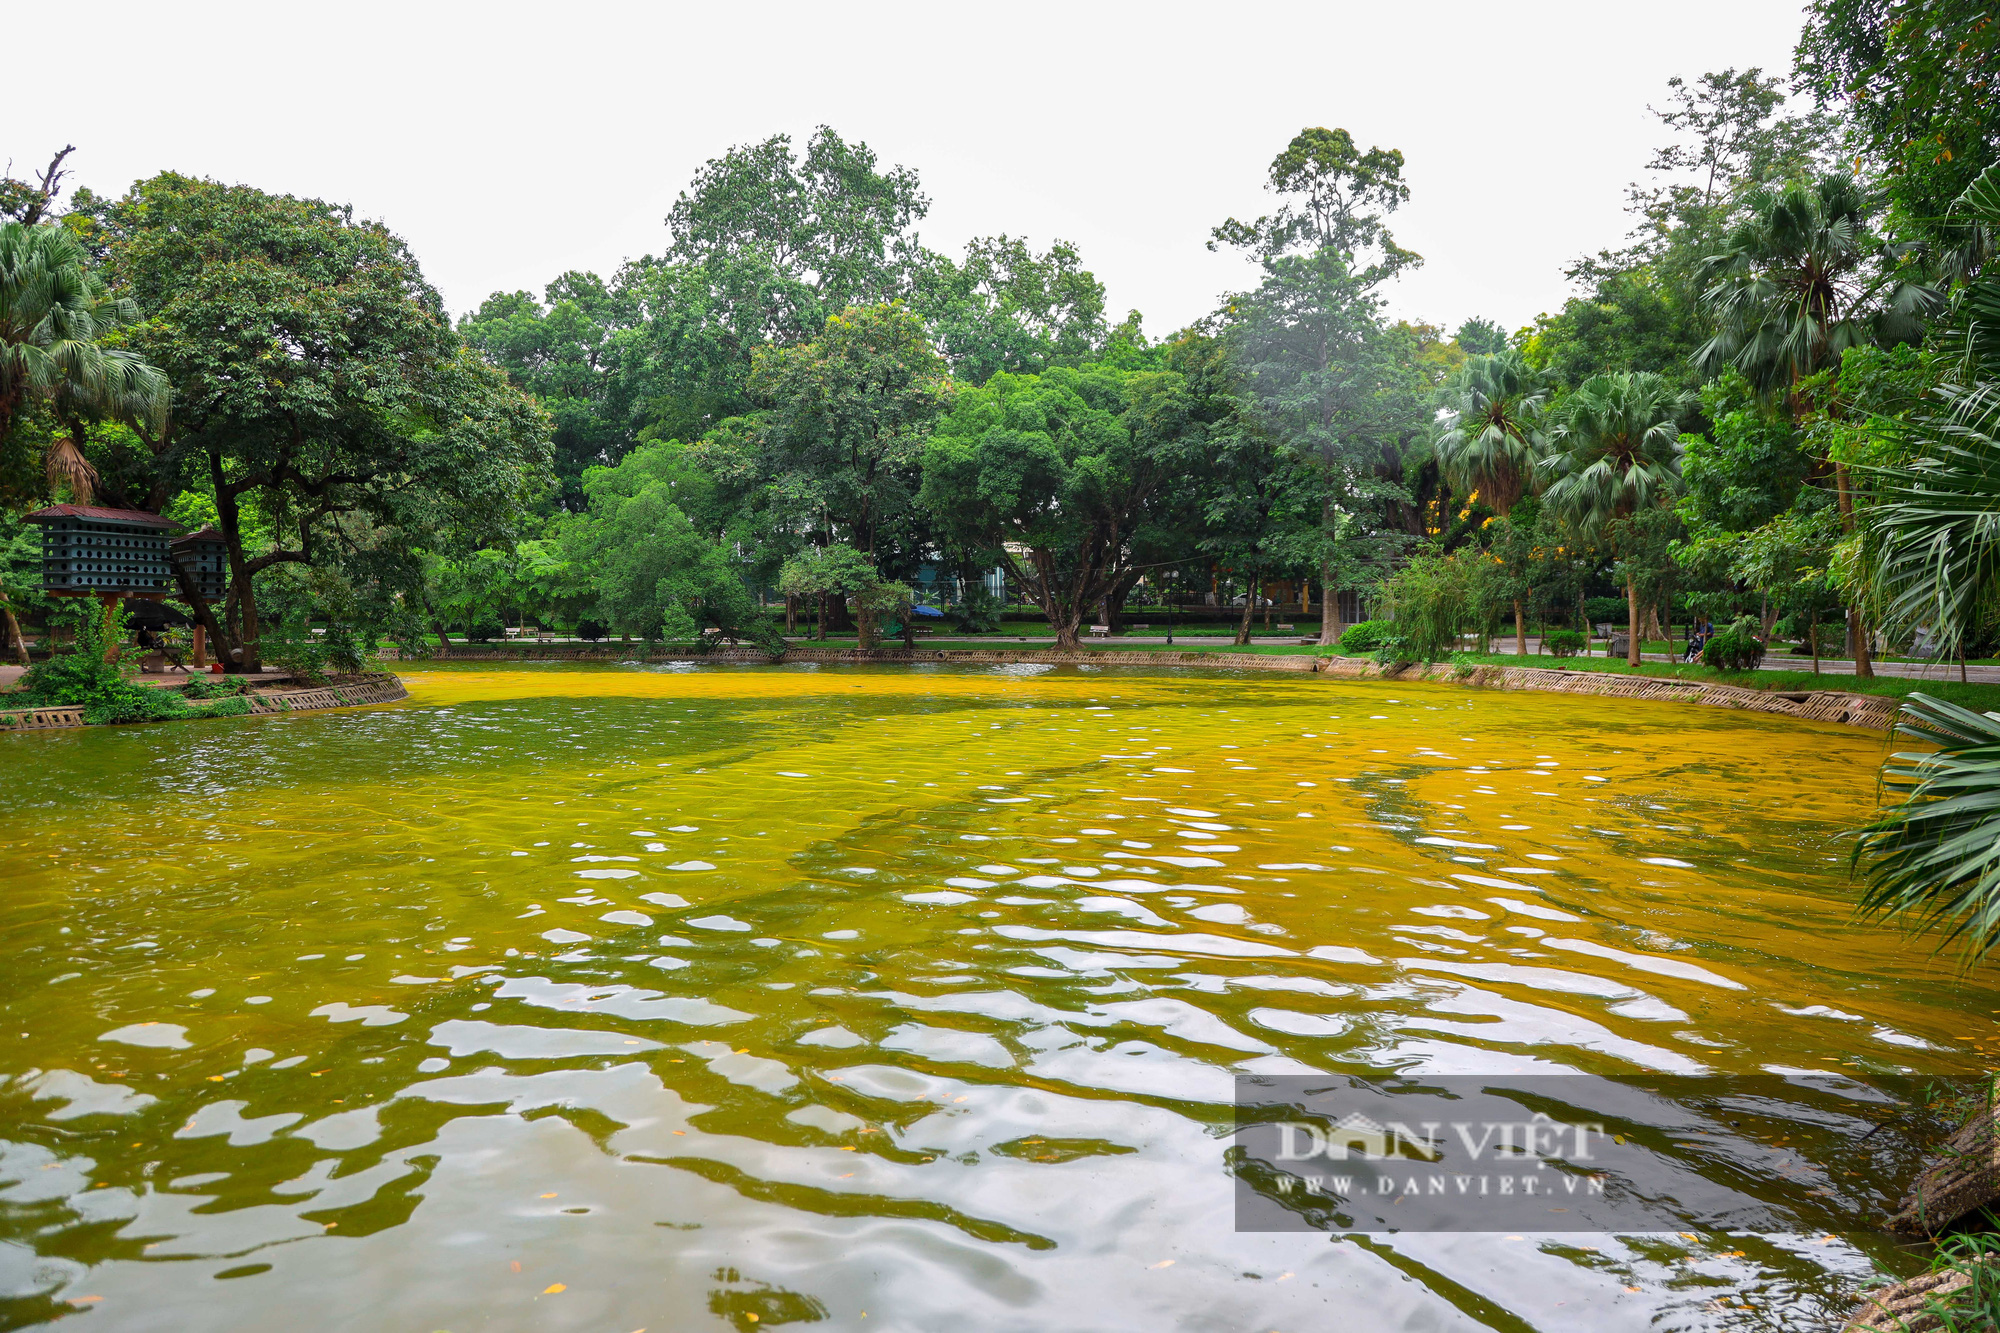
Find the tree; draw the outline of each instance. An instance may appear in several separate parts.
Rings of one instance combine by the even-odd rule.
[[[560,539],[564,559],[582,571],[595,597],[594,614],[621,632],[656,641],[709,643],[713,639],[749,640],[774,653],[783,653],[782,640],[744,584],[742,567],[730,549],[698,530],[677,501],[685,468],[678,446],[662,444],[637,448],[616,467],[590,470],[584,477],[587,510],[563,521]]]
[[[1315,470],[1321,509],[1319,541],[1310,558],[1317,567],[1324,603],[1337,608],[1339,591],[1369,585],[1401,543],[1425,536],[1423,513],[1408,479],[1413,450],[1428,444],[1422,397],[1429,391],[1400,352],[1412,349],[1380,320],[1378,303],[1337,252],[1325,247],[1309,255],[1287,255],[1264,261],[1264,280],[1251,292],[1232,298],[1224,313],[1247,413]],[[1338,635],[1338,616],[1322,617],[1322,644],[1331,644]]]
[[[1345,129],[1308,128],[1301,131],[1270,163],[1266,188],[1285,199],[1276,211],[1247,224],[1231,218],[1213,230],[1209,250],[1230,244],[1268,262],[1289,254],[1333,251],[1366,292],[1406,268],[1422,264],[1421,256],[1397,246],[1382,219],[1409,198],[1409,189],[1402,179],[1403,155],[1395,149],[1372,148],[1363,153]]]
[[[1797,52],[1797,82],[1823,106],[1837,105],[1856,123],[1860,148],[1885,175],[1902,221],[1936,237],[1952,205],[1984,169],[2000,161],[2000,99],[1993,94],[2000,71],[2000,27],[1985,0],[1813,0]]]
[[[1444,394],[1448,418],[1437,446],[1438,461],[1447,479],[1470,499],[1474,494],[1502,518],[1539,483],[1536,468],[1547,448],[1542,425],[1548,396],[1537,375],[1528,368],[1518,352],[1474,356]],[[1521,598],[1513,599],[1518,655],[1526,655],[1525,621]]]
[[[914,599],[907,585],[882,578],[872,558],[850,546],[837,544],[807,549],[786,562],[779,576],[779,589],[788,597],[815,599],[823,605],[836,596],[847,601],[853,610],[858,630],[858,646],[865,651],[878,646],[878,630],[882,617],[907,608]],[[819,618],[821,639],[826,638],[827,618],[823,613]]]
[[[468,549],[514,536],[513,524],[547,474],[549,425],[545,414],[453,335],[439,299],[403,243],[378,223],[357,222],[347,207],[168,174],[139,183],[104,215],[112,263],[125,292],[152,314],[133,337],[134,349],[160,367],[174,389],[174,413],[164,428],[142,432],[155,461],[154,509],[190,483],[209,491],[228,553],[231,592],[220,617],[185,579],[181,591],[222,649],[245,671],[260,665],[256,575],[281,563],[318,563],[360,544],[357,528],[394,531],[401,546]],[[252,550],[248,509],[270,522],[271,546]]]
[[[873,560],[882,541],[910,544],[919,457],[929,430],[951,396],[944,363],[933,348],[922,322],[899,302],[847,310],[830,318],[814,341],[792,348],[769,348],[758,353],[750,390],[769,405],[752,426],[757,475],[780,497],[780,516],[803,530],[844,537]]]
[[[45,408],[61,431],[48,444],[44,467],[49,487],[65,486],[78,503],[91,504],[98,476],[83,454],[84,422],[102,418],[154,425],[164,417],[168,399],[167,381],[160,371],[129,349],[104,343],[108,335],[140,318],[139,306],[131,299],[111,295],[74,235],[55,224],[0,223],[0,441],[8,438],[34,408]]]
[[[1189,471],[1203,434],[1188,429],[1191,406],[1184,377],[1171,371],[1121,368],[1099,362],[1079,369],[1055,368],[1036,376],[997,375],[984,386],[962,390],[923,451],[920,503],[946,542],[994,550],[1014,581],[1040,604],[1064,649],[1078,646],[1080,619],[1131,575],[1131,537],[1160,488]]]
[[[1711,375],[1733,367],[1762,393],[1783,397],[1795,420],[1805,412],[1799,388],[1808,377],[1836,366],[1847,349],[1913,340],[1922,334],[1920,315],[1935,303],[1937,294],[1907,278],[1885,255],[1870,229],[1868,203],[1852,177],[1832,172],[1813,181],[1755,193],[1744,218],[1703,266],[1704,302],[1718,329],[1697,354],[1696,363]],[[1848,612],[1857,676],[1873,677],[1865,615],[1857,602]],[[1854,530],[1854,496],[1845,461],[1830,458],[1844,528]]]
[[[70,174],[63,164],[75,149],[74,145],[68,145],[55,152],[48,165],[36,178],[25,180],[14,178],[10,173],[0,177],[0,220],[11,220],[31,227],[51,216],[64,179]]]
[[[933,331],[957,379],[979,385],[998,372],[1037,373],[1054,365],[1077,365],[1103,349],[1107,338],[1103,285],[1083,266],[1075,246],[1057,240],[1045,254],[1036,254],[1024,239],[1002,235],[970,241],[963,265],[937,255],[917,274],[911,304]]]
[[[1454,340],[1468,356],[1499,354],[1507,348],[1508,339],[1505,330],[1495,322],[1477,317],[1465,320],[1459,327],[1454,336]]]
[[[1550,436],[1551,454],[1539,465],[1547,477],[1543,505],[1577,536],[1617,544],[1617,525],[1640,511],[1668,504],[1681,490],[1678,416],[1685,403],[1664,378],[1647,372],[1593,376],[1565,401],[1562,417]],[[1641,631],[1637,571],[1628,566],[1626,579],[1628,604],[1628,664],[1639,665]]]
[[[788,344],[816,336],[830,317],[849,307],[877,305],[906,295],[925,256],[912,229],[930,209],[915,171],[900,166],[878,171],[875,155],[865,143],[845,141],[829,127],[820,126],[798,156],[786,134],[735,148],[704,166],[667,215],[673,256],[703,269],[723,305],[742,314],[724,320],[737,329],[757,328],[757,340]]]

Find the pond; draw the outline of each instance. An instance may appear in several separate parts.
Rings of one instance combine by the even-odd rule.
[[[0,915],[7,951],[0,1011],[0,1327],[90,1311],[90,1327],[130,1330],[373,1329],[1180,1329],[1821,1327],[1882,1262],[1911,1267],[1881,1236],[1346,1235],[1237,1232],[1225,1152],[1237,1073],[1967,1072],[1992,1036],[1990,998],[1892,931],[1853,924],[1841,833],[1871,809],[1880,736],[1711,708],[1298,676],[1070,669],[530,666],[412,669],[407,703],[340,713],[0,736]]]

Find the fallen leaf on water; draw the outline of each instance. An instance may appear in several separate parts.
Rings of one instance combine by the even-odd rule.
[[[545,1288],[543,1294],[553,1294],[560,1293],[566,1290],[566,1284],[558,1282],[552,1284]]]
[[[510,1271],[517,1273],[521,1272],[521,1266],[520,1261],[516,1260],[509,1263]]]
[[[848,1145],[840,1147],[840,1150],[852,1152],[859,1150],[854,1146]]]
[[[1624,1290],[1634,1293],[1638,1293],[1642,1291],[1642,1288],[1637,1286],[1626,1286]]]
[[[556,1193],[552,1192],[548,1193],[540,1194],[539,1198],[546,1199],[558,1197]]]
[[[104,1298],[98,1295],[90,1295],[71,1298],[68,1298],[70,1303],[78,1305],[101,1302]]]
[[[1153,1270],[1162,1269],[1173,1265],[1176,1261],[1169,1259],[1150,1266]]]

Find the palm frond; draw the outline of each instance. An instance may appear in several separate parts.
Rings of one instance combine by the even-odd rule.
[[[1935,746],[1935,750],[1893,753],[1883,768],[1882,790],[1901,799],[1859,834],[1851,863],[1865,880],[1860,912],[1941,934],[1940,948],[1959,942],[1972,962],[1982,958],[2000,941],[2000,714],[1980,713],[1921,694],[1911,694],[1899,713],[1896,734]]]

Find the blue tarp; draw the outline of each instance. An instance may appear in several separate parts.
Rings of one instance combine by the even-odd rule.
[[[923,605],[913,605],[910,609],[911,615],[915,618],[943,618],[943,613],[939,608]]]

